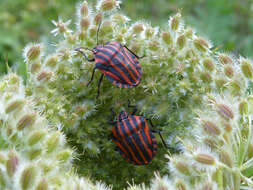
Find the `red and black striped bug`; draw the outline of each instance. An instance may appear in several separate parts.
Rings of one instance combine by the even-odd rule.
[[[123,111],[118,114],[116,121],[112,121],[108,123],[115,125],[112,128],[112,140],[116,145],[116,149],[126,161],[135,165],[145,165],[150,163],[156,154],[157,150],[157,141],[153,133],[159,133],[160,136],[165,147],[168,148],[159,130],[150,129],[147,122],[148,120],[152,128],[154,128],[152,121],[150,119],[135,115],[137,109],[134,109],[133,113],[130,116],[127,112]],[[114,116],[113,109],[112,111]]]
[[[87,49],[89,48],[81,47],[74,50],[80,52],[84,56],[87,61],[91,62],[95,62],[95,66],[93,69],[92,76],[89,82],[88,81],[87,87],[93,81],[95,70],[98,69],[102,72],[101,76],[98,82],[98,86],[97,97],[98,99],[100,92],[100,87],[104,74],[108,80],[114,85],[120,88],[132,88],[138,85],[140,82],[142,74],[142,70],[140,65],[137,59],[144,58],[138,56],[124,45],[116,41],[110,42],[105,45],[98,45],[98,35],[101,24],[100,21],[97,32],[97,46],[92,49]],[[90,51],[96,56],[92,59],[88,59],[87,55],[80,49],[85,49]]]

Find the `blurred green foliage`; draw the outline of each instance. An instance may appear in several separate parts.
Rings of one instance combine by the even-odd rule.
[[[136,20],[143,19],[162,26],[165,25],[170,15],[180,10],[184,16],[185,21],[190,25],[197,29],[200,35],[206,36],[212,41],[214,45],[222,45],[223,51],[232,51],[249,57],[253,55],[253,1],[251,0],[183,0],[179,1],[175,0],[138,0],[127,0],[122,3],[122,11],[126,13]],[[23,47],[30,42],[43,41],[47,43],[52,43],[50,31],[54,28],[50,20],[56,20],[59,16],[64,15],[64,19],[71,19],[75,6],[72,6],[80,1],[76,0],[42,0],[38,1],[30,0],[0,0],[0,73],[6,72],[6,67],[3,63],[7,54],[9,58],[9,64],[14,65],[17,69],[18,73],[25,77],[25,67],[21,56]]]

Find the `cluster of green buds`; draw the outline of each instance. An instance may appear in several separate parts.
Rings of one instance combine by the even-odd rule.
[[[100,186],[107,190],[107,187],[102,184],[93,184],[88,180],[77,177],[72,168],[73,150],[67,146],[64,134],[55,127],[50,125],[48,121],[41,115],[39,111],[35,109],[34,104],[30,98],[26,97],[22,79],[14,73],[10,73],[0,80],[0,105],[1,103],[0,123],[0,189],[6,190],[11,189],[29,190],[30,189],[38,190],[61,189],[81,189],[79,190],[96,189]]]
[[[108,184],[113,184],[117,188],[121,188],[134,178],[136,183],[149,183],[154,171],[159,169],[162,175],[170,173],[166,170],[167,161],[164,157],[166,151],[162,150],[159,142],[159,153],[153,161],[150,167],[138,168],[126,164],[114,150],[114,145],[109,139],[111,126],[106,123],[111,114],[110,108],[114,108],[117,112],[123,109],[129,111],[127,105],[129,100],[137,105],[143,115],[154,118],[156,124],[160,125],[167,140],[173,146],[176,142],[180,142],[176,136],[181,135],[184,153],[176,157],[170,156],[170,169],[175,176],[175,180],[168,180],[157,175],[151,186],[154,189],[166,189],[162,188],[171,185],[168,189],[187,189],[191,188],[204,189],[230,188],[238,189],[239,180],[246,184],[251,184],[249,173],[245,173],[251,166],[250,158],[244,153],[242,158],[241,151],[245,152],[247,147],[251,147],[252,142],[242,147],[250,135],[250,105],[253,100],[251,96],[244,97],[253,76],[252,62],[248,59],[217,52],[209,41],[197,35],[192,28],[184,26],[180,12],[169,19],[168,24],[165,28],[154,27],[150,24],[143,21],[131,23],[129,18],[119,12],[120,0],[98,0],[96,7],[92,7],[85,1],[77,5],[76,29],[69,28],[71,21],[64,22],[60,17],[58,21],[53,21],[56,27],[51,33],[59,36],[59,41],[52,47],[41,44],[29,44],[24,51],[24,56],[28,70],[28,77],[26,89],[26,94],[39,112],[43,113],[47,120],[57,129],[61,129],[69,139],[71,145],[75,147],[80,155],[76,165],[80,175],[88,175],[95,179],[103,180]],[[112,41],[118,41],[125,45],[139,56],[145,55],[140,61],[143,72],[141,84],[137,87],[132,89],[120,89],[112,85],[107,80],[102,84],[100,97],[96,101],[97,86],[95,82],[87,87],[95,63],[91,63],[85,60],[81,54],[74,50],[79,47],[93,48],[99,44],[104,44]],[[206,108],[204,98],[208,92],[216,98],[209,97],[211,103],[215,109]],[[185,128],[195,125],[192,133],[188,135],[184,134]],[[193,119],[196,112],[192,110],[209,110],[202,113],[198,111],[197,125]],[[121,173],[118,178],[114,176],[117,171],[111,170],[116,166]],[[89,58],[93,57],[90,51],[85,51]],[[96,72],[94,81],[98,80],[99,76]],[[140,188],[133,184],[130,189]],[[101,27],[98,34],[98,27],[101,22]],[[236,179],[233,185],[230,179]],[[237,165],[240,158],[241,165]],[[192,163],[185,163],[186,159]],[[225,99],[229,97],[231,101]],[[34,117],[31,113],[30,117]]]

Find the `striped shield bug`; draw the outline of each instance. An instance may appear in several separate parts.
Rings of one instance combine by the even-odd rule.
[[[114,85],[120,88],[132,88],[138,85],[140,82],[142,74],[142,70],[138,60],[144,57],[139,57],[126,46],[121,44],[120,42],[115,41],[107,43],[104,45],[98,45],[98,35],[101,24],[100,21],[97,32],[97,46],[92,49],[84,47],[80,47],[74,50],[80,52],[84,56],[87,61],[91,62],[95,62],[95,66],[93,69],[92,76],[89,82],[88,81],[87,87],[93,81],[95,70],[98,69],[102,73],[98,82],[98,86],[97,97],[98,99],[100,92],[100,86],[104,76],[105,75],[108,80]],[[94,55],[94,59],[88,59],[87,55],[81,50],[83,49],[91,51]]]
[[[126,111],[122,111],[116,116],[116,121],[112,121],[108,122],[113,125],[112,130],[112,140],[116,145],[116,149],[126,161],[135,165],[145,165],[150,163],[156,154],[157,150],[157,141],[153,133],[158,133],[160,136],[165,147],[168,148],[159,130],[155,130],[151,119],[146,118],[142,116],[135,115],[137,109],[134,109],[133,113],[129,115]],[[148,125],[148,121],[152,128],[151,130]],[[112,111],[115,116],[113,109]]]

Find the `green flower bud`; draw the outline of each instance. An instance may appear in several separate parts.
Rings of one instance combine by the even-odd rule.
[[[232,160],[229,154],[229,153],[224,150],[220,150],[220,156],[221,162],[225,164],[229,167],[232,168],[233,164]]]
[[[41,62],[40,61],[36,61],[32,63],[31,62],[30,71],[33,75],[34,74],[38,72],[41,68]]]
[[[36,131],[31,134],[28,139],[28,142],[29,146],[32,146],[36,144],[44,138],[47,133],[45,130],[38,130],[40,131]]]
[[[46,145],[46,149],[48,153],[50,153],[54,151],[56,149],[60,142],[60,133],[58,132],[54,132],[47,140]]]
[[[160,45],[158,41],[153,40],[149,42],[148,47],[151,51],[157,51],[159,49]]]
[[[181,49],[185,46],[186,42],[186,39],[184,34],[180,36],[177,38],[177,44],[180,49]]]
[[[227,77],[232,78],[234,75],[234,70],[232,66],[230,65],[225,65],[224,68],[224,72]]]
[[[175,31],[178,30],[181,18],[181,14],[177,13],[179,14],[177,14],[171,18],[170,23],[170,25],[171,29]]]
[[[114,0],[102,0],[101,5],[102,12],[103,11],[109,11],[118,7],[119,3],[118,1]]]
[[[209,71],[213,71],[215,67],[215,66],[214,62],[210,59],[208,58],[204,60],[203,59],[203,64],[206,70],[207,69]]]
[[[202,153],[198,154],[193,158],[198,162],[206,165],[215,165],[216,162],[214,157],[210,155],[206,154],[200,154]]]
[[[87,17],[89,12],[88,5],[86,1],[84,1],[81,6],[80,11],[80,15],[83,17]]]
[[[132,32],[138,34],[144,31],[144,25],[141,23],[137,23],[136,25],[135,23],[132,30],[134,31]]]
[[[27,60],[32,61],[33,61],[39,58],[41,54],[42,48],[43,47],[39,44],[37,44],[29,46],[26,50],[25,48],[25,56]]]
[[[247,115],[248,113],[249,108],[248,107],[248,102],[244,100],[245,101],[242,101],[239,105],[239,113],[242,115]]]
[[[48,184],[45,179],[42,179],[38,184],[36,188],[34,189],[37,190],[48,190],[49,189]]]
[[[109,34],[113,32],[113,25],[111,21],[106,21],[102,24],[101,29],[102,27],[103,31],[105,34],[109,33]]]
[[[231,131],[232,133],[232,129],[233,129],[231,125],[229,124],[231,123],[226,123],[228,122],[224,123],[225,131],[230,133]]]
[[[22,108],[24,105],[25,101],[23,100],[16,100],[12,102],[7,105],[5,110],[6,114],[7,114],[13,111],[20,109],[22,109]]]
[[[84,17],[86,18],[82,18],[80,22],[81,29],[83,30],[87,30],[89,28],[90,24],[90,22],[89,17]]]
[[[20,183],[22,190],[27,190],[31,187],[33,186],[36,176],[36,169],[32,166],[25,168],[22,173],[21,175],[20,182]]]
[[[170,33],[168,32],[163,32],[162,34],[162,38],[165,43],[169,45],[170,44],[172,43],[172,38]]]
[[[50,80],[53,74],[52,72],[42,71],[37,75],[37,80],[41,82],[46,82]]]
[[[20,130],[24,129],[24,128],[32,126],[35,122],[36,116],[36,114],[27,114],[21,118],[18,122],[17,125],[17,129]]]
[[[57,154],[56,157],[59,161],[65,162],[69,160],[70,159],[72,154],[72,150],[68,149],[63,151],[62,151]]]
[[[203,82],[207,83],[211,83],[212,81],[212,76],[207,72],[203,72],[201,73],[200,74],[200,78]]]
[[[29,159],[32,160],[36,158],[42,154],[42,149],[31,149],[33,150],[29,150],[28,155]]]
[[[94,17],[94,21],[95,25],[97,25],[102,21],[103,15],[100,13],[96,14],[96,16]]]
[[[7,159],[6,166],[7,172],[9,176],[13,176],[14,172],[15,173],[19,163],[19,161],[18,157],[14,151],[10,151],[8,157],[8,161]]]
[[[182,183],[184,182],[178,181],[177,180],[176,185],[177,190],[187,190],[186,186]]]
[[[174,163],[176,169],[181,173],[185,175],[190,175],[189,166],[187,164],[180,161]]]
[[[224,65],[227,64],[231,64],[232,65],[235,63],[233,61],[228,55],[224,54],[220,54],[218,57],[219,62]]]
[[[220,135],[221,133],[221,131],[218,127],[218,126],[213,123],[214,122],[208,121],[203,121],[203,126],[205,131],[210,135]]]
[[[4,176],[4,171],[3,173],[2,169],[0,169],[0,187],[5,187],[6,184]]]
[[[253,69],[252,65],[250,61],[245,59],[242,59],[241,63],[240,61],[241,67],[242,72],[246,78],[252,79],[253,77]]]
[[[219,115],[223,118],[227,120],[232,119],[234,118],[234,114],[233,112],[227,105],[223,104],[218,104],[217,107],[217,111]]]
[[[209,45],[207,41],[202,38],[197,38],[196,40],[195,38],[193,42],[195,47],[200,51],[205,52],[208,48],[209,50]]]
[[[55,56],[51,56],[46,59],[45,64],[47,66],[53,68],[56,66],[59,60],[57,55],[53,55]]]

